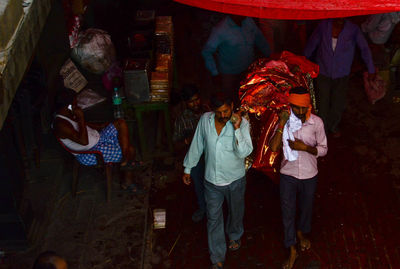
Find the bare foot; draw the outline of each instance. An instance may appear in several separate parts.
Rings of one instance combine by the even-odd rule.
[[[297,231],[297,236],[300,242],[299,245],[300,243],[300,250],[302,251],[309,250],[311,248],[311,244],[310,240],[305,237],[301,231]]]
[[[120,165],[122,167],[123,167],[127,166],[128,162],[127,160],[123,160]]]
[[[290,249],[290,254],[288,259],[283,263],[282,268],[283,269],[292,269],[295,263],[298,256],[295,246],[291,246]]]

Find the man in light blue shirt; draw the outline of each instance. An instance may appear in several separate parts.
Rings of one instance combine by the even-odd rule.
[[[206,112],[200,119],[197,127],[190,147],[187,153],[183,164],[185,168],[183,178],[185,184],[189,185],[191,181],[190,176],[191,169],[196,166],[204,151],[205,157],[205,178],[204,189],[208,220],[207,224],[208,238],[208,243],[212,268],[223,268],[223,264],[225,260],[226,247],[222,206],[225,199],[227,201],[229,213],[226,231],[230,240],[229,245],[229,250],[236,250],[240,248],[241,243],[240,239],[243,233],[244,199],[246,181],[245,178],[245,158],[252,152],[253,148],[250,133],[250,127],[249,122],[238,114],[233,112],[233,101],[224,95],[220,94],[214,96],[211,100],[215,112]]]
[[[205,65],[213,77],[218,77],[220,81],[218,83],[222,90],[232,95],[234,101],[238,100],[237,92],[239,87],[240,77],[242,72],[246,71],[249,66],[255,59],[255,46],[268,58],[270,54],[270,47],[260,30],[255,23],[252,18],[233,15],[229,15],[223,19],[213,28],[210,36],[205,46],[202,51],[202,55],[205,61]],[[217,61],[213,58],[216,52]]]

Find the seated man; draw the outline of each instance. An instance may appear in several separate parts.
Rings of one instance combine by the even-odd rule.
[[[66,91],[60,103],[60,108],[55,115],[54,124],[55,134],[66,147],[74,151],[101,151],[105,162],[121,163],[121,168],[130,168],[134,166],[135,151],[129,140],[129,131],[126,122],[122,119],[118,119],[111,123],[90,123],[85,121],[83,111],[77,105],[76,98],[73,97],[71,92]],[[77,160],[82,164],[89,166],[98,164],[95,154],[74,154]],[[130,178],[126,177],[124,182],[121,188],[134,192],[138,191],[137,187]]]
[[[34,266],[33,264],[33,269],[68,269],[67,263],[66,262],[62,257],[58,256],[55,252],[51,251],[47,251],[40,254],[39,255],[35,261]]]

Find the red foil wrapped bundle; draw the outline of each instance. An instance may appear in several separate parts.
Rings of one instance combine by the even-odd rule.
[[[280,163],[280,152],[272,152],[268,145],[268,143],[274,132],[278,119],[278,113],[283,109],[287,109],[288,103],[289,90],[294,87],[302,86],[309,89],[315,110],[315,96],[312,83],[312,78],[315,78],[319,72],[319,66],[309,61],[303,56],[298,56],[285,50],[278,61],[270,60],[263,58],[258,60],[249,67],[249,72],[242,84],[239,91],[242,110],[252,113],[249,116],[252,127],[252,133],[253,143],[257,145],[253,153],[253,162],[252,167],[262,172],[275,182],[279,182],[278,174]]]

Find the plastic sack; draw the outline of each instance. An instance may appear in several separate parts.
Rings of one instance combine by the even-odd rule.
[[[108,70],[115,61],[115,49],[112,43],[109,35],[104,31],[99,29],[95,29],[91,28],[79,34],[79,40],[76,46],[72,49],[71,56],[75,62],[79,63],[82,67],[91,72],[97,74],[101,74]]]
[[[371,81],[368,77],[368,72],[364,72],[363,76],[364,84],[365,91],[368,99],[371,104],[375,104],[375,102],[381,99],[385,96],[386,92],[386,84],[384,80],[380,75],[376,74],[375,79]]]
[[[77,106],[83,110],[85,110],[95,105],[103,102],[106,101],[106,98],[100,95],[91,89],[86,89],[82,91],[77,95]]]

